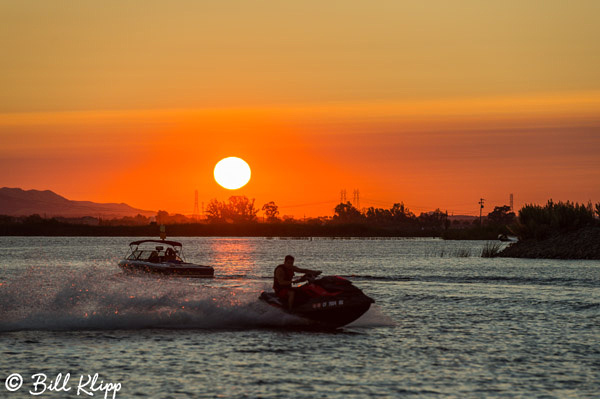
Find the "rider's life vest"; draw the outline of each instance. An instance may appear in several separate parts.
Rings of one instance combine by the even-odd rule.
[[[281,264],[275,268],[274,275],[274,279],[273,288],[276,293],[280,290],[282,289],[291,287],[291,283],[288,285],[284,285],[280,284],[276,277],[277,271],[279,268],[283,268],[287,280],[291,281],[293,279],[294,275],[294,271],[286,268],[285,265]]]

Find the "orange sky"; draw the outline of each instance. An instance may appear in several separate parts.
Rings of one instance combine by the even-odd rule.
[[[582,1],[567,6],[564,2],[447,2],[439,0],[413,3],[393,1],[328,3],[308,1],[296,4],[266,0],[253,5],[235,2],[75,2],[67,6],[26,0],[0,3],[0,88],[0,186],[50,189],[70,199],[125,203],[145,209],[192,213],[195,189],[202,203],[236,194],[256,198],[257,206],[275,200],[282,214],[301,216],[331,215],[343,188],[351,201],[353,189],[360,189],[360,206],[388,207],[402,200],[414,213],[440,208],[456,214],[477,214],[479,197],[486,198],[486,211],[507,203],[512,192],[517,206],[549,200],[600,201],[600,50],[598,46],[600,3]],[[247,187],[231,192],[216,185],[211,174],[217,160],[236,155],[250,163],[253,175]]]

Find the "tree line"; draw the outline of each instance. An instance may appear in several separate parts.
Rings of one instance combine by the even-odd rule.
[[[515,235],[521,238],[542,238],[550,235],[583,227],[597,225],[600,214],[600,204],[556,203],[550,201],[544,206],[529,204],[524,206],[517,215],[506,205],[496,207],[480,222],[478,218],[471,221],[451,220],[447,212],[438,209],[416,215],[401,202],[393,204],[390,208],[371,207],[360,210],[348,202],[338,204],[333,210],[333,216],[299,220],[280,216],[279,208],[272,200],[257,208],[255,201],[244,196],[232,196],[226,201],[211,200],[206,208],[204,220],[179,214],[170,214],[162,209],[153,219],[140,215],[115,219],[88,218],[43,218],[38,215],[23,217],[0,216],[0,235],[29,235],[37,233],[51,236],[53,231],[63,232],[57,235],[77,234],[88,235],[153,235],[157,225],[171,225],[169,234],[182,235],[314,236],[338,235],[375,236],[439,236],[449,239],[495,239],[500,234]],[[260,210],[264,215],[263,219],[258,217]]]

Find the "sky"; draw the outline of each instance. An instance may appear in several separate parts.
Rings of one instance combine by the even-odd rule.
[[[400,201],[417,214],[439,208],[453,214],[479,215],[479,198],[485,198],[485,213],[508,203],[512,192],[516,209],[527,203],[543,204],[549,199],[600,202],[600,6],[598,1],[360,1],[84,1],[43,2],[2,0],[0,10],[0,186],[51,190],[70,199],[100,202],[124,202],[138,208],[192,214],[196,189],[201,204],[239,194],[256,199],[257,207],[274,200],[283,215],[304,217],[332,215],[344,189],[349,202],[358,189],[360,207],[389,207]],[[253,177],[241,190],[229,191],[215,183],[212,172],[217,161],[233,155],[248,161]]]

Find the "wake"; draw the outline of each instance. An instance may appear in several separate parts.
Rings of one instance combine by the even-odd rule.
[[[163,329],[242,329],[265,328],[303,328],[310,324],[307,320],[291,315],[258,300],[258,294],[269,286],[267,282],[240,279],[220,281],[196,279],[141,277],[132,277],[125,275],[113,275],[97,268],[88,268],[84,273],[71,271],[69,275],[48,275],[48,268],[31,269],[25,275],[0,285],[0,332],[31,330],[54,331]],[[351,326],[387,325],[388,321],[381,313],[374,310],[368,312]]]

